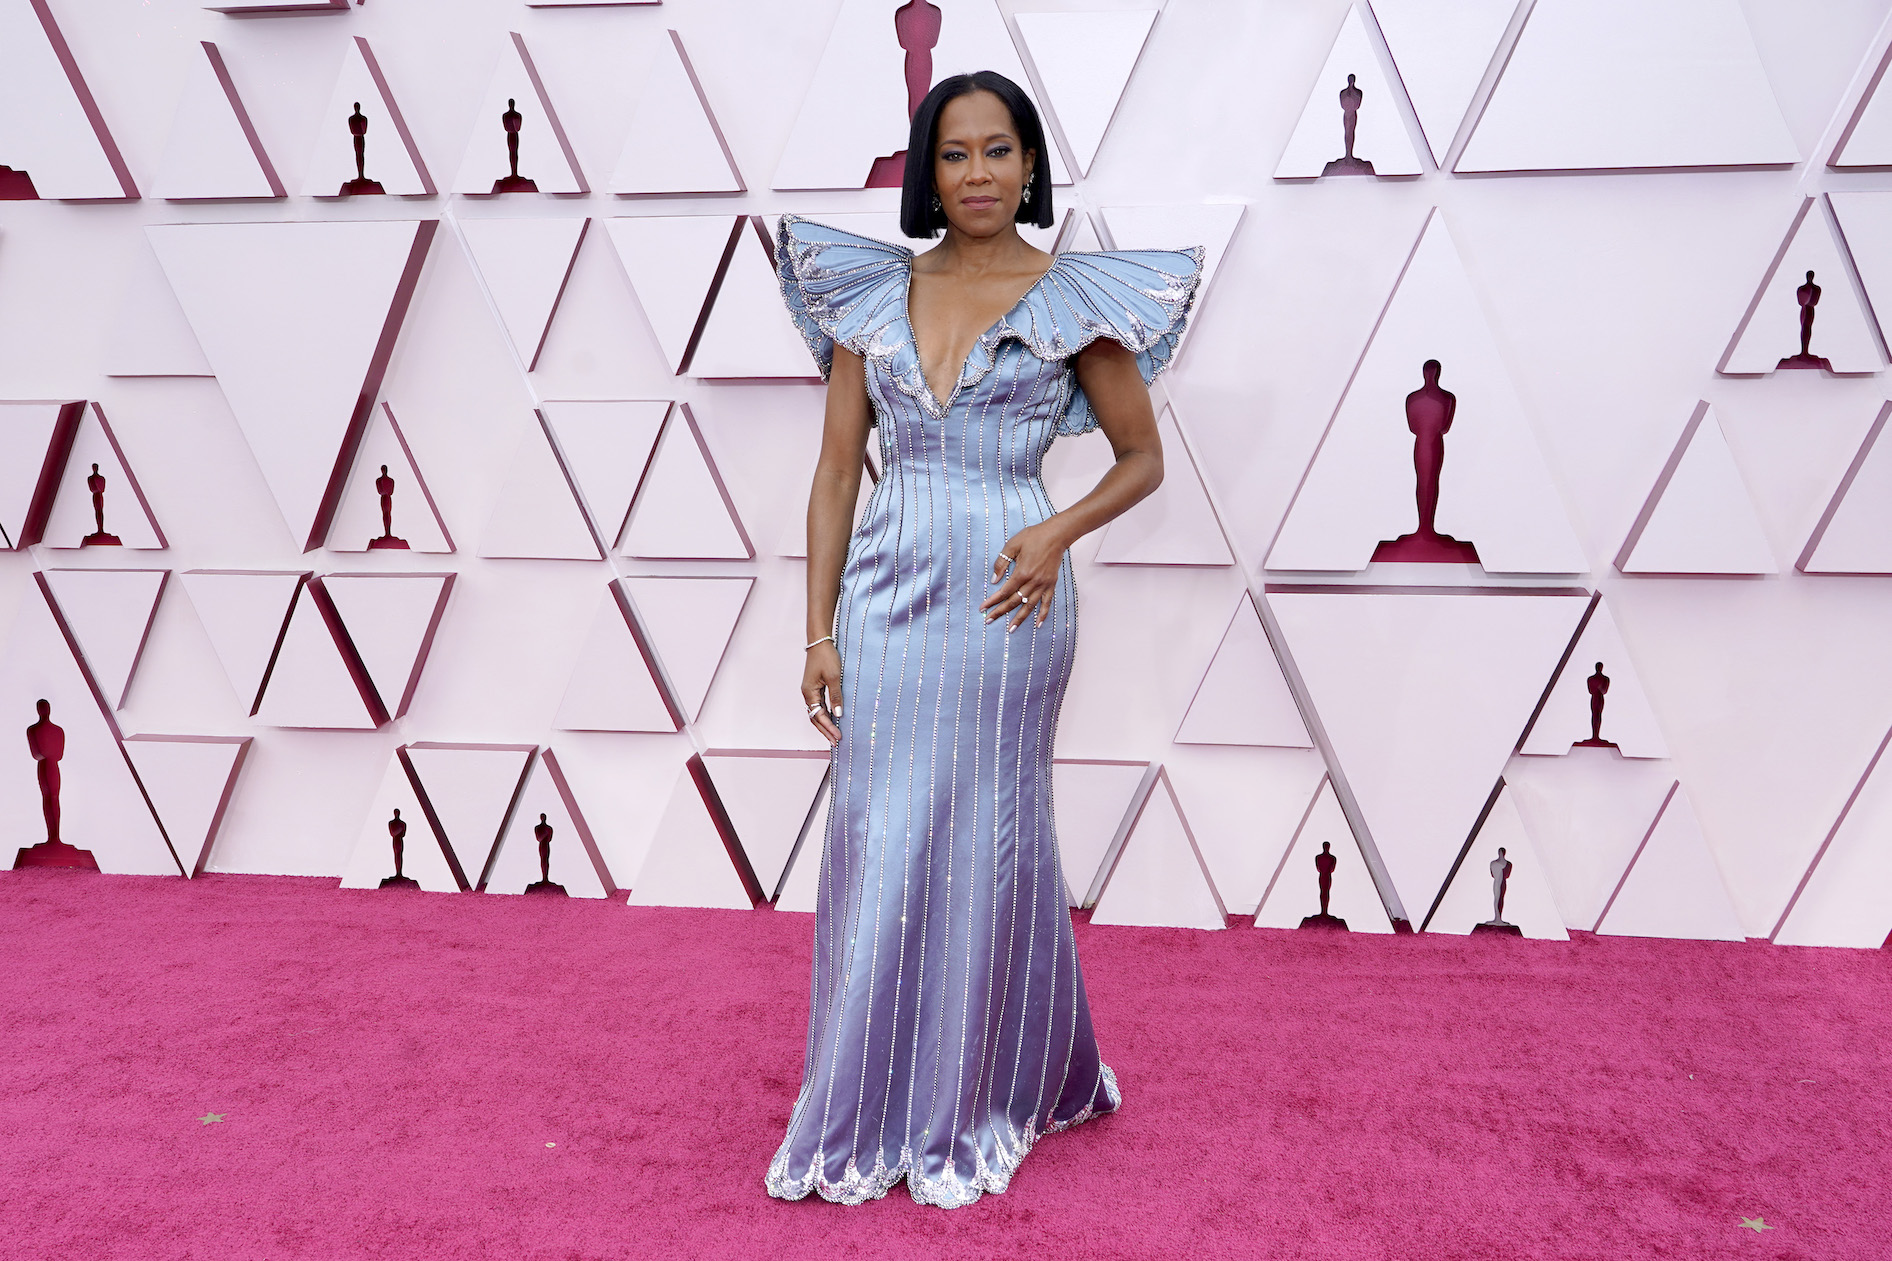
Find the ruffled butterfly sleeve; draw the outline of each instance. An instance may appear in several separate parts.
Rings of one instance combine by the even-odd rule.
[[[1134,353],[1142,380],[1150,385],[1168,366],[1190,318],[1201,279],[1204,255],[1201,245],[1179,250],[1072,251],[1061,255],[1055,273],[1044,287],[1043,303],[1058,354],[1068,358],[1101,336],[1115,340]],[[1071,402],[1056,426],[1058,435],[1078,435],[1097,428],[1098,420],[1081,387],[1073,384]]]
[[[912,253],[902,247],[791,214],[782,215],[775,238],[775,266],[785,305],[812,354],[824,382],[830,377],[834,345],[841,344],[865,358],[888,356],[898,349],[906,266]]]

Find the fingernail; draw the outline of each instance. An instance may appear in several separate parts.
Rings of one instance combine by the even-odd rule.
[[[843,711],[841,707],[838,706],[834,709],[834,713],[837,718],[843,716]]]

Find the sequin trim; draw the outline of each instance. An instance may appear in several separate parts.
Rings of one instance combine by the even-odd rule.
[[[935,420],[949,414],[954,399],[993,370],[1003,341],[1015,338],[1046,363],[1067,360],[1101,336],[1117,340],[1137,356],[1141,378],[1149,385],[1167,368],[1192,316],[1206,254],[1200,244],[1174,250],[1068,251],[1055,255],[1051,267],[1005,314],[975,340],[946,404],[941,404],[926,381],[911,328],[908,308],[914,252],[908,247],[860,235],[791,213],[782,215],[777,232],[777,280],[784,300],[826,381],[831,373],[833,345],[839,342],[869,360],[880,360],[894,384]],[[1077,435],[1098,425],[1082,389],[1073,382],[1066,408],[1055,429],[1058,435]],[[838,241],[807,240],[793,230],[803,222],[846,239]],[[825,266],[821,255],[837,250],[866,256],[843,266]],[[1068,336],[1067,322],[1079,330]]]
[[[875,1168],[863,1174],[851,1158],[838,1182],[821,1177],[822,1155],[818,1150],[806,1176],[794,1178],[788,1174],[789,1146],[785,1141],[772,1161],[764,1181],[769,1196],[786,1200],[802,1200],[812,1193],[834,1204],[857,1205],[882,1198],[904,1179],[915,1202],[949,1209],[972,1205],[986,1193],[1003,1194],[1020,1164],[1044,1136],[1064,1131],[1120,1109],[1122,1096],[1115,1073],[1108,1065],[1100,1063],[1100,1084],[1109,1106],[1098,1108],[1095,1097],[1066,1121],[1049,1121],[1041,1131],[1034,1116],[1016,1136],[1016,1146],[1009,1150],[994,1130],[997,1162],[988,1162],[981,1147],[974,1145],[975,1174],[970,1180],[957,1177],[950,1166],[938,1179],[916,1173],[912,1148],[903,1147],[898,1165],[887,1168],[883,1153],[877,1154]]]

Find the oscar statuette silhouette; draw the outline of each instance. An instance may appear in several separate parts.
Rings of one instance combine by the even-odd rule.
[[[903,76],[907,89],[907,112],[909,119],[932,84],[932,51],[939,39],[942,22],[942,9],[926,0],[908,0],[892,13],[897,38],[904,52]],[[899,188],[903,184],[907,150],[903,148],[887,156],[875,158],[863,187],[872,188]]]
[[[365,154],[366,136],[369,120],[362,112],[360,102],[353,102],[353,113],[346,119],[352,139],[356,168],[356,177],[345,182],[338,191],[341,196],[384,194],[385,190],[380,183],[365,176]]]
[[[1348,73],[1346,86],[1339,93],[1343,119],[1344,152],[1342,157],[1326,163],[1321,175],[1363,175],[1372,176],[1376,174],[1372,162],[1355,156],[1354,151],[1359,111],[1364,99],[1364,93],[1356,84],[1356,76]]]
[[[90,492],[95,519],[95,532],[84,537],[81,541],[81,547],[98,546],[123,546],[119,536],[106,532],[104,524],[104,496],[107,480],[99,471],[99,465],[95,463],[91,465],[92,472],[86,479],[86,485]]]
[[[378,496],[383,526],[383,535],[368,541],[369,550],[407,550],[409,546],[407,540],[391,535],[392,500],[396,482],[389,474],[387,465],[380,465],[380,473],[374,484]]]
[[[494,182],[491,193],[528,192],[538,191],[535,181],[519,175],[520,134],[523,124],[523,116],[517,108],[515,99],[509,97],[507,110],[500,116],[505,133],[509,158],[509,175]]]
[[[1414,437],[1415,493],[1418,523],[1416,531],[1377,544],[1371,560],[1430,563],[1480,563],[1474,544],[1438,532],[1435,525],[1445,451],[1445,438],[1455,419],[1457,397],[1440,386],[1441,364],[1434,358],[1422,364],[1423,385],[1405,398],[1407,424]]]
[[[1472,930],[1474,934],[1494,934],[1523,937],[1521,927],[1504,920],[1502,915],[1508,880],[1513,870],[1513,864],[1505,858],[1506,849],[1499,846],[1496,858],[1488,865],[1493,881],[1494,914],[1491,920],[1475,924]]]
[[[1329,913],[1329,907],[1333,876],[1338,864],[1338,856],[1331,853],[1331,842],[1322,842],[1320,854],[1313,856],[1318,878],[1320,909],[1318,914],[1302,918],[1300,928],[1322,928],[1343,931],[1349,931],[1346,921]]]
[[[1601,737],[1601,728],[1606,696],[1610,686],[1610,679],[1603,671],[1603,663],[1599,661],[1595,665],[1594,673],[1586,679],[1589,696],[1591,727],[1591,737],[1575,743],[1574,747],[1616,749],[1618,745]]]
[[[419,889],[419,883],[403,874],[404,842],[408,827],[398,808],[393,810],[392,816],[387,825],[391,840],[395,870],[393,875],[382,880],[378,887],[382,889],[394,888]]]
[[[37,720],[25,730],[28,750],[36,763],[36,775],[46,833],[45,842],[18,850],[14,868],[39,866],[71,868],[98,871],[98,866],[90,852],[67,844],[60,837],[61,808],[60,803],[61,776],[60,764],[65,752],[65,732],[50,720],[51,706],[47,699],[36,701]]]
[[[533,828],[538,847],[538,853],[541,870],[541,879],[527,886],[525,892],[529,894],[548,894],[558,896],[567,896],[567,890],[560,884],[551,881],[549,875],[550,850],[554,829],[548,822],[546,814],[541,813],[539,821]]]
[[[1832,368],[1829,359],[1811,354],[1810,341],[1822,290],[1814,281],[1815,272],[1809,269],[1804,283],[1796,289],[1795,294],[1799,308],[1800,348],[1798,354],[1780,359],[1777,369],[1823,369],[1830,372]]]

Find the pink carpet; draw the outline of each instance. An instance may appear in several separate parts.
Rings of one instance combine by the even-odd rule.
[[[799,1082],[812,918],[785,914],[640,910],[575,900],[338,891],[335,881],[230,875],[186,881],[23,870],[0,874],[0,1072],[0,1256],[12,1258],[555,1258],[1003,1256],[1362,1258],[1867,1258],[1892,1252],[1892,954],[1582,937],[1567,945],[1484,938],[1332,936],[1269,931],[1077,929],[1099,1035],[1126,1091],[1121,1113],[1044,1140],[1004,1194],[951,1213],[913,1204],[903,1189],[863,1207],[771,1201],[760,1187]]]

